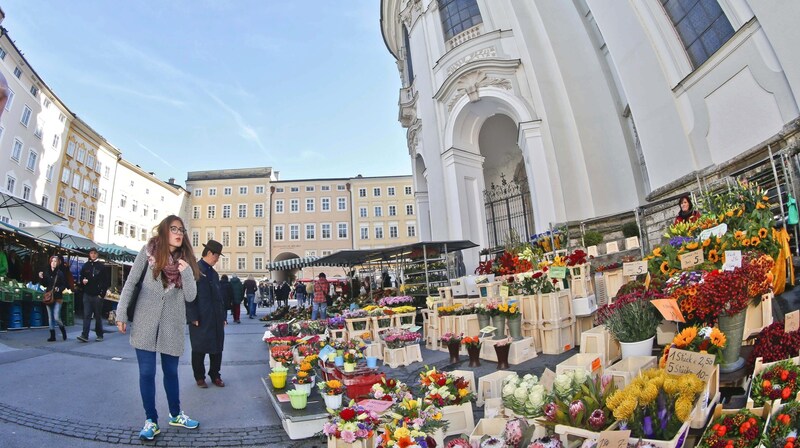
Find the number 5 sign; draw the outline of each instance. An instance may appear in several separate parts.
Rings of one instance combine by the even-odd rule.
[[[647,273],[648,268],[647,266],[647,262],[643,261],[637,261],[631,262],[623,263],[623,276],[636,276]]]
[[[704,255],[702,249],[697,249],[697,250],[690,252],[684,254],[680,256],[681,265],[681,269],[685,270],[692,267],[704,263]]]

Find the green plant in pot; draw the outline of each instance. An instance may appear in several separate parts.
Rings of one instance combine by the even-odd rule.
[[[640,236],[639,227],[635,222],[631,221],[622,225],[622,233],[625,238],[638,237]]]
[[[604,237],[599,231],[589,230],[583,235],[583,240],[585,247],[594,246],[598,245],[603,242]]]
[[[621,344],[623,353],[623,358],[637,355],[648,356],[652,353],[653,341],[656,335],[657,328],[663,319],[659,311],[650,301],[654,299],[666,298],[662,293],[651,290],[636,290],[628,294],[618,295],[614,303],[601,307],[597,313],[598,324],[605,325],[608,330]]]

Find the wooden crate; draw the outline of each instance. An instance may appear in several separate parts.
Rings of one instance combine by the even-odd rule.
[[[561,327],[550,327],[547,329],[540,328],[539,332],[542,345],[542,352],[545,354],[560,354],[570,350],[574,347],[574,323]]]
[[[383,359],[383,346],[381,341],[377,341],[366,345],[364,353],[364,357],[376,357],[379,359]]]
[[[365,317],[361,318],[349,318],[345,319],[346,327],[347,331],[351,334],[355,334],[360,333],[366,331],[372,331],[372,319],[369,317]],[[362,328],[356,329],[356,326],[364,327]]]
[[[466,315],[454,316],[454,333],[458,334],[462,334],[465,336],[479,336],[480,328],[477,316],[476,314]]]
[[[420,344],[412,344],[404,347],[406,354],[405,354],[407,365],[416,362],[423,362],[423,358],[421,353]]]
[[[721,395],[719,391],[719,365],[717,365],[699,398],[695,407],[692,412],[689,422],[692,429],[699,429],[705,427],[710,413],[720,401]]]
[[[606,367],[621,358],[621,348],[619,343],[607,329],[604,325],[599,325],[581,333],[580,351],[583,353],[600,353],[604,367]]]
[[[328,328],[328,336],[330,340],[338,340],[349,341],[347,329],[332,329]]]
[[[501,398],[486,398],[484,402],[484,417],[487,418],[501,417],[505,417],[505,409]]]
[[[561,290],[551,293],[538,295],[537,302],[538,315],[537,318],[538,321],[551,321],[574,317],[572,306],[572,301],[568,290]]]
[[[613,303],[613,299],[624,282],[623,272],[621,268],[618,269],[603,271],[603,277],[606,295],[608,303]]]
[[[591,315],[598,309],[596,298],[595,294],[591,294],[585,297],[572,298],[572,306],[573,312],[576,317],[581,317]]]
[[[646,370],[652,368],[656,368],[658,364],[656,356],[632,356],[622,360],[605,369],[605,375],[611,375],[617,388],[622,389],[638,376],[642,370]]]
[[[482,298],[496,298],[500,297],[500,288],[503,282],[490,282],[486,283],[481,283],[476,285],[478,291],[478,295]]]
[[[795,365],[800,365],[800,356],[768,363],[764,363],[761,357],[756,358],[752,375],[753,379],[763,371],[770,368],[779,362],[790,361]],[[752,380],[748,389],[747,408],[752,409],[755,413],[759,413],[764,407],[755,407],[754,402],[750,397],[753,385]],[[767,402],[774,405],[774,400],[772,403]]]
[[[518,341],[513,341],[509,350],[509,365],[515,365],[520,364],[537,356],[535,350],[532,346],[532,340],[528,338],[524,338]],[[497,357],[493,346],[499,341],[491,340],[484,340],[481,347],[480,358],[488,360],[493,362],[497,362]]]
[[[441,407],[442,419],[448,421],[449,425],[448,429],[445,433],[445,438],[452,435],[471,434],[475,426],[474,421],[472,403],[468,402],[460,405],[447,406]]]
[[[375,436],[368,439],[359,439],[352,443],[344,442],[343,440],[333,437],[328,437],[327,444],[327,448],[375,448]]]
[[[585,264],[568,267],[570,274],[570,293],[573,298],[580,297],[585,297],[593,293],[592,285],[590,275],[590,265],[586,262]]]
[[[595,432],[585,429],[563,425],[556,425],[554,431],[559,437],[560,440],[565,448],[577,448],[587,439],[591,439],[598,440],[600,432]],[[619,423],[615,421],[607,430],[611,430],[616,429]]]
[[[763,328],[772,324],[773,322],[773,315],[772,310],[774,295],[773,293],[763,294],[758,306],[749,305],[746,311],[745,326],[743,337],[745,339],[757,335]]]
[[[578,353],[556,365],[556,375],[582,369],[594,375],[603,375],[603,370],[602,359],[600,353]]]
[[[383,357],[384,365],[386,365],[393,369],[402,366],[406,366],[412,364],[407,358],[407,354],[406,347],[399,348],[393,349],[387,347],[383,347]]]
[[[588,316],[576,317],[575,332],[575,339],[576,345],[581,344],[582,340],[581,336],[585,330],[586,331],[591,330],[594,326],[594,315],[590,315]]]
[[[476,403],[477,406],[483,406],[486,401],[491,398],[501,398],[502,388],[502,383],[505,378],[512,373],[511,371],[501,370],[480,377],[478,381],[478,385]]]
[[[522,315],[523,323],[535,323],[538,321],[538,317],[537,296],[533,295],[523,295],[519,296],[510,296],[508,300],[515,299],[518,301]]]
[[[568,326],[574,326],[576,322],[576,317],[566,317],[566,318],[555,320],[540,320],[537,324],[538,329],[548,330]]]
[[[671,344],[678,331],[676,322],[664,320],[657,328],[656,341],[657,345],[661,345],[662,346],[666,345]]]
[[[439,287],[438,290],[439,295],[440,299],[446,302],[447,303],[451,303],[448,301],[452,301],[453,297],[453,288],[451,287]]]
[[[772,406],[768,403],[763,408],[753,409],[748,408],[752,413],[764,420],[764,426],[767,428],[772,410]],[[723,415],[732,415],[737,413],[741,409],[724,409],[722,403],[718,403],[713,409],[712,415],[710,421],[715,420]],[[706,432],[710,430],[710,426],[708,426],[699,440],[705,439]],[[764,445],[757,445],[760,447]],[[689,423],[688,421],[685,426]],[[672,446],[667,447],[672,448]]]
[[[413,325],[415,324],[416,312],[410,312],[408,313],[400,313],[392,315],[392,326],[396,328],[400,328],[404,325],[410,324]]]
[[[472,446],[479,446],[481,438],[485,435],[493,436],[499,438],[502,434],[509,419],[501,418],[481,418],[475,426],[469,437],[469,441]]]
[[[477,394],[477,386],[475,380],[474,372],[472,370],[466,371],[468,370],[454,370],[447,372],[457,377],[462,377],[469,382],[469,389],[473,394]]]
[[[383,316],[376,316],[370,317],[371,321],[371,327],[373,334],[373,340],[380,340],[383,333],[391,329],[393,325],[393,316],[389,315],[385,315]]]
[[[530,323],[522,323],[522,334],[524,338],[531,338],[532,342],[532,348],[538,352],[542,351],[541,341],[538,326],[534,324]]]

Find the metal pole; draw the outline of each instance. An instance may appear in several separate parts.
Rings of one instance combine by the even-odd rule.
[[[427,251],[427,247],[424,243],[422,247],[423,249],[423,258],[424,262],[425,276],[426,288],[427,296],[430,296],[429,275],[428,270]]]
[[[771,145],[768,145],[768,151],[770,162],[775,180],[777,193],[783,225],[785,226],[786,216],[785,218],[784,206],[780,184],[780,178],[779,178],[771,149]]]
[[[782,169],[783,167],[785,177],[788,176],[788,187],[791,192],[792,197],[796,200],[797,199],[797,195],[794,182],[794,175],[791,168],[791,163],[789,159],[789,156],[784,153],[781,154],[782,164]],[[793,225],[793,230],[795,237],[795,242],[799,241],[798,240],[798,232],[797,225]],[[796,244],[795,251],[796,255],[800,256],[800,244]]]
[[[553,231],[554,230],[552,221],[549,224],[550,233],[551,247],[555,258],[555,251],[556,251],[554,242]]]
[[[640,244],[639,245],[641,257],[644,258],[644,243],[642,233],[640,216],[638,207],[634,209],[635,219],[639,233]]]

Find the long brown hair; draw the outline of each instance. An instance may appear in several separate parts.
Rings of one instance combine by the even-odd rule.
[[[181,218],[175,215],[169,215],[163,219],[155,229],[156,235],[151,238],[157,239],[156,249],[156,253],[151,254],[155,261],[153,272],[153,277],[155,280],[160,273],[162,276],[162,283],[166,284],[166,277],[162,272],[163,268],[167,265],[170,255],[169,237],[170,233],[170,226],[175,219],[180,222],[181,226],[186,228]],[[185,233],[181,245],[176,251],[181,259],[187,262],[193,273],[195,280],[199,279],[199,267],[192,248]]]

